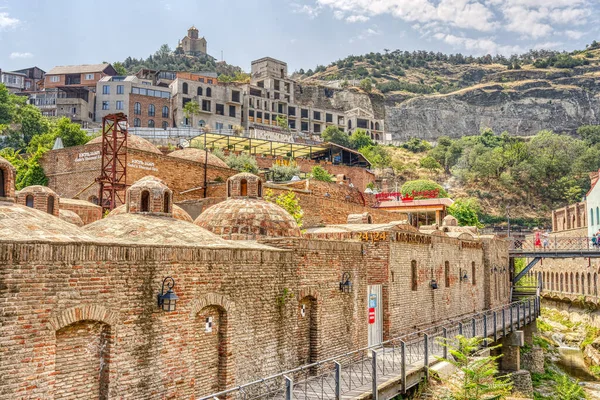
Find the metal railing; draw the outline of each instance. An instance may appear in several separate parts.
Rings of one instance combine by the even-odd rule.
[[[591,251],[595,250],[600,252],[600,240],[596,241],[594,237],[558,237],[540,237],[539,239],[531,238],[525,238],[527,239],[510,237],[509,250],[513,252],[517,252],[521,251],[528,252],[545,252],[568,251]]]
[[[462,335],[469,338],[477,336],[491,338],[495,340],[506,335],[535,320],[539,314],[540,306],[539,297],[533,297],[505,305],[450,324],[436,326],[388,340],[376,345],[359,349],[321,361],[306,365],[200,398],[199,400],[239,399],[243,400],[266,399],[280,400],[303,399],[341,399],[341,395],[368,393],[373,393],[373,398],[377,399],[377,386],[382,383],[399,377],[404,391],[408,389],[406,377],[414,373],[427,372],[429,366],[448,356],[448,349],[442,343],[456,343],[456,335]]]

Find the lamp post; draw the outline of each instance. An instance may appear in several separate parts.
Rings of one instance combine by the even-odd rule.
[[[174,279],[170,277],[166,277],[163,281],[162,286],[161,293],[157,295],[158,306],[162,308],[166,312],[175,311],[176,307],[176,303],[179,297],[174,293],[173,288],[175,285]],[[165,293],[165,286],[167,287],[167,291]]]

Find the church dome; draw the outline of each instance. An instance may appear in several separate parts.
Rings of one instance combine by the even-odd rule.
[[[172,204],[172,192],[162,180],[153,176],[147,176],[135,182],[127,189],[125,205],[127,213],[143,213],[159,215],[172,216],[173,205]]]
[[[194,223],[199,226],[226,239],[233,240],[254,240],[266,237],[298,237],[302,235],[294,218],[285,210],[279,206],[262,199],[262,182],[258,176],[248,173],[240,173],[229,178],[227,182],[228,200],[212,206],[198,216]]]
[[[48,187],[39,185],[33,185],[24,188],[16,193],[16,202],[21,205],[39,210],[58,217],[59,215],[59,197],[53,190]]]
[[[71,223],[79,227],[81,227],[84,225],[83,221],[79,215],[74,212],[70,210],[66,210],[62,209],[60,210],[59,211],[59,218],[64,221]]]
[[[134,149],[153,153],[158,154],[162,154],[162,152],[153,144],[147,140],[139,136],[131,134],[128,134],[127,143],[127,148]],[[95,144],[102,144],[102,135],[89,141],[86,145]]]
[[[168,156],[198,162],[204,164],[206,157],[206,152],[203,150],[195,148],[186,148],[174,151],[168,154]],[[222,160],[216,156],[208,152],[208,165],[224,168],[229,168],[227,164]]]

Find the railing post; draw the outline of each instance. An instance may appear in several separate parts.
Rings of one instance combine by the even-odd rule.
[[[528,309],[529,319],[529,323],[531,323],[533,321],[532,314],[531,299],[528,299]]]
[[[377,352],[376,350],[372,350],[371,355],[372,353],[372,399],[374,400],[378,400],[378,393],[377,386],[378,388],[377,375]]]
[[[285,392],[285,399],[288,400],[293,400],[293,380],[289,377],[284,375],[285,381],[285,387],[286,385]]]
[[[521,326],[520,325],[520,316],[521,304],[520,301],[517,305],[517,326],[516,324],[517,330],[519,330]]]
[[[514,330],[513,312],[513,308],[514,308],[512,304],[510,306],[510,332],[514,332],[515,328]]]
[[[476,321],[474,317],[472,320],[472,337],[476,337],[477,336],[476,329]]]
[[[448,349],[447,344],[448,346],[448,339],[447,330],[444,326],[444,328],[442,328],[443,332],[444,342],[443,355],[444,359],[447,359],[448,357]]]
[[[429,340],[429,335],[425,334],[424,335],[424,365],[426,369],[427,369],[429,362],[429,346],[428,348]]]
[[[402,393],[406,393],[406,388],[407,390],[406,383],[406,345],[404,341],[400,341],[401,349],[401,369],[402,389]]]
[[[463,335],[463,323],[461,322],[460,321],[458,325],[459,327],[459,335]]]
[[[493,322],[494,332],[493,334],[494,338],[494,342],[496,342],[498,338],[497,333],[497,313],[495,310],[493,313]]]
[[[503,332],[502,334],[504,338],[506,335],[506,317],[505,313],[506,309],[504,307],[502,310],[502,327]]]
[[[341,364],[336,361],[334,361],[335,369],[335,399],[337,400],[341,400]]]
[[[483,332],[484,338],[488,339],[487,338],[488,334],[487,325],[487,314],[484,314],[483,317],[483,321],[484,327]],[[487,341],[484,341],[484,346],[487,347]]]

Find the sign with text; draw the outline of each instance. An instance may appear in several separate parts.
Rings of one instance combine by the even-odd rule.
[[[370,308],[374,308],[377,307],[377,295],[375,294],[370,294],[369,297],[369,306]]]
[[[74,161],[76,162],[89,161],[96,160],[101,158],[101,153],[98,149],[98,151],[89,152],[79,153],[77,157]]]
[[[369,308],[368,317],[368,323],[370,324],[374,324],[375,322],[375,308]]]
[[[155,166],[154,162],[143,161],[141,160],[133,159],[126,165],[130,168],[142,169],[145,170],[157,172],[158,170]]]

